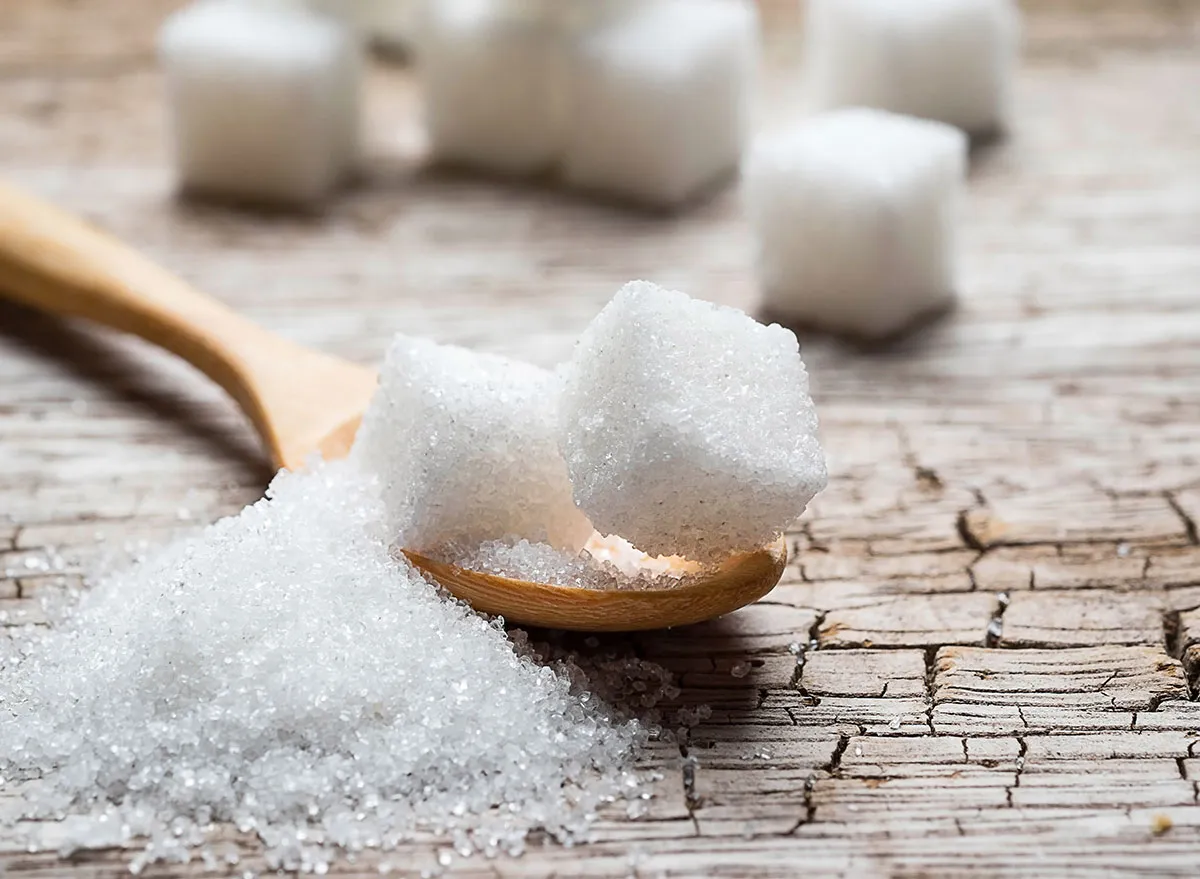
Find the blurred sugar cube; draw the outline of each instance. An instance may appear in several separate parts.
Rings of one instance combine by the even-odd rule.
[[[554,8],[560,23],[568,33],[579,34],[587,30],[608,24],[627,16],[636,10],[659,0],[560,0]]]
[[[421,0],[306,0],[310,6],[345,22],[356,30],[363,39],[389,50],[406,51],[411,48],[417,26],[418,17]]]
[[[449,546],[474,547],[485,541],[526,537],[574,552],[581,548],[594,529],[573,503],[566,468],[558,449],[556,427],[557,381],[553,374],[526,363],[400,335],[390,346],[381,374],[381,385],[365,416],[352,456],[380,477],[390,533],[408,549],[431,551]]]
[[[555,163],[561,152],[566,114],[563,84],[564,44],[560,36],[560,19],[553,6],[559,0],[438,0],[425,8],[417,61],[425,96],[425,116],[434,159],[500,173],[529,174],[545,170]]]
[[[825,109],[844,106],[868,106],[940,121],[957,126],[974,135],[988,135],[1006,127],[1019,45],[1020,17],[1013,0],[808,0],[805,33],[809,80],[816,106]]]
[[[577,504],[603,534],[618,534],[652,556],[680,554],[702,563],[767,544],[790,525],[827,481],[824,456],[816,436],[817,420],[795,335],[780,326],[763,326],[745,314],[641,281],[627,284],[584,331],[570,361],[561,368],[563,387],[559,405],[560,442]]]
[[[659,0],[625,8],[598,27],[586,29],[572,46],[568,102],[570,121],[563,162],[563,176],[569,185],[659,207],[673,207],[685,201],[736,167],[748,128],[758,56],[759,34],[755,6],[742,0]]]
[[[238,2],[234,0],[202,0],[170,16],[159,35],[159,51],[165,75],[176,168],[183,187],[244,200],[311,205],[328,195],[353,169],[358,152],[361,61],[357,42],[345,28],[322,15],[282,4]]]
[[[744,201],[757,240],[759,267],[765,302],[773,317],[867,338],[881,338],[899,332],[919,316],[946,306],[956,295],[956,223],[965,180],[966,138],[959,129],[940,123],[860,108],[833,111],[813,117],[788,131],[759,137],[750,149],[743,170]]]

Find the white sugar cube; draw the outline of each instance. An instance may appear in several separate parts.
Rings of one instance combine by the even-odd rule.
[[[559,0],[555,10],[561,24],[568,34],[577,36],[591,29],[606,25],[628,16],[639,8],[661,0]]]
[[[556,436],[557,379],[553,374],[529,364],[400,335],[389,348],[377,393],[365,417],[352,455],[380,476],[390,532],[407,549],[433,551],[452,546],[475,546],[485,541],[518,538],[543,541],[576,552],[593,532],[586,518],[573,504],[565,464],[558,450]]]
[[[1004,127],[1010,112],[1011,94],[1019,46],[1020,16],[1011,0],[809,0],[806,31],[807,56],[814,99],[817,107],[868,106],[950,123],[974,134],[989,134]]]
[[[410,47],[416,27],[419,0],[306,0],[311,7],[336,17],[354,28],[362,38],[386,48],[402,50]]]
[[[565,110],[563,82],[564,44],[553,0],[441,0],[426,7],[417,61],[424,92],[426,121],[433,158],[440,161],[506,174],[528,174],[543,171],[559,158],[564,136]]]
[[[572,53],[568,104],[571,121],[562,165],[567,184],[658,207],[675,207],[736,169],[748,127],[758,54],[758,21],[754,6],[742,0],[661,0],[634,8],[578,38]]]
[[[773,317],[867,338],[882,338],[898,332],[920,316],[947,306],[956,294],[956,221],[965,179],[966,139],[959,129],[940,123],[861,108],[832,111],[812,118],[783,133],[760,137],[749,151],[742,176],[746,208],[757,239],[759,266],[765,304]]]
[[[358,149],[360,56],[357,42],[347,30],[326,17],[299,8],[225,0],[203,0],[171,16],[160,33],[159,52],[165,72],[177,170],[184,188],[250,200],[312,205],[325,196],[353,169]]]
[[[569,363],[562,368],[563,389],[559,407],[560,441],[578,504],[603,534],[618,534],[653,556],[679,554],[701,562],[764,545],[789,526],[826,482],[825,460],[816,436],[817,421],[795,335],[777,325],[763,326],[737,310],[702,302],[643,281],[628,283],[585,330]]]

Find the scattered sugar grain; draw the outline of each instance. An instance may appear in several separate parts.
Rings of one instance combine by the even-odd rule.
[[[767,544],[794,522],[827,479],[824,455],[816,436],[817,419],[795,335],[780,326],[763,326],[738,310],[703,302],[641,280],[626,285],[583,332],[570,361],[561,368],[563,383],[559,407],[559,440],[571,479],[575,500],[601,533],[622,535],[641,551],[656,555],[678,554],[702,564]]]
[[[486,541],[522,537],[575,552],[594,530],[573,502],[566,467],[557,446],[556,411],[559,383],[553,374],[526,363],[400,335],[389,348],[381,374],[381,386],[366,416],[352,454],[368,471],[379,474],[392,538],[408,549],[428,552],[447,545],[471,547]]]
[[[111,827],[119,827],[122,840],[143,836],[148,842],[131,867],[134,872],[155,861],[187,861],[208,839],[212,822],[226,822],[263,839],[271,868],[322,871],[340,851],[392,846],[420,831],[446,834],[464,855],[475,849],[519,851],[530,828],[541,827],[566,840],[582,832],[598,804],[640,789],[628,766],[630,751],[649,734],[639,721],[621,718],[561,666],[545,667],[514,646],[500,627],[445,596],[389,553],[378,492],[352,465],[342,464],[275,478],[267,498],[97,585],[48,632],[25,631],[0,643],[0,773],[8,780],[33,780],[26,806],[31,817],[73,816],[64,830],[67,845],[111,844]]]
[[[643,721],[647,732],[656,735],[662,733],[661,724],[696,725],[692,713],[682,714],[679,709],[672,709],[668,716],[659,709],[679,697],[680,691],[671,672],[659,664],[609,648],[590,653],[576,652],[563,645],[543,640],[532,640],[526,632],[514,630],[511,634],[514,645],[519,653],[553,669],[572,683],[577,692],[588,691],[604,703],[623,711],[630,711]]]

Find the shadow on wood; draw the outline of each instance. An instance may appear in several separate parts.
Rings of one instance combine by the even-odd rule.
[[[137,342],[118,344],[104,340],[101,331],[84,329],[8,302],[0,302],[0,336],[40,358],[53,361],[62,370],[83,381],[103,385],[116,399],[145,408],[158,419],[174,423],[182,433],[202,438],[224,457],[248,481],[262,481],[269,469],[256,439],[250,430],[211,420],[190,400],[171,389],[177,382],[172,378],[160,383],[159,373],[132,356],[125,346],[142,346]],[[236,411],[230,401],[231,421]]]

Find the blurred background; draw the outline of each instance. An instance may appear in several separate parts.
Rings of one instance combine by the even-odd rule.
[[[1168,489],[1199,455],[1195,297],[1200,274],[1200,104],[1199,5],[1187,0],[1028,0],[1011,132],[972,149],[957,311],[882,351],[868,352],[820,334],[801,334],[835,479],[817,504],[816,541],[890,539],[856,527],[863,507],[902,511],[919,502],[937,515],[897,520],[893,537],[926,546],[962,545],[953,513],[977,505],[977,492],[999,499],[1038,487],[1074,492],[1072,504],[1105,502],[1105,491],[1148,485]],[[420,334],[551,365],[565,356],[578,332],[624,281],[641,277],[754,312],[759,301],[752,242],[733,183],[671,216],[591,200],[556,188],[441,171],[426,163],[420,92],[409,65],[372,54],[366,75],[363,167],[358,179],[317,213],[262,211],[179,197],[170,162],[162,79],[154,50],[163,19],[183,4],[165,0],[5,0],[0,13],[0,175],[106,228],[184,278],[282,335],[363,362],[376,362],[395,331]],[[207,493],[193,504],[199,519],[241,505],[262,482],[254,439],[218,392],[169,357],[106,333],[58,324],[0,304],[0,363],[4,363],[6,429],[24,445],[64,443],[62,479],[130,469],[192,484],[206,475],[232,491]],[[802,111],[801,6],[792,0],[761,0],[764,58],[755,125],[761,131],[787,123]],[[44,453],[17,451],[7,467],[22,476],[45,466]],[[1141,439],[1149,424],[1173,437],[1150,452]],[[147,402],[166,417],[147,417]]]

